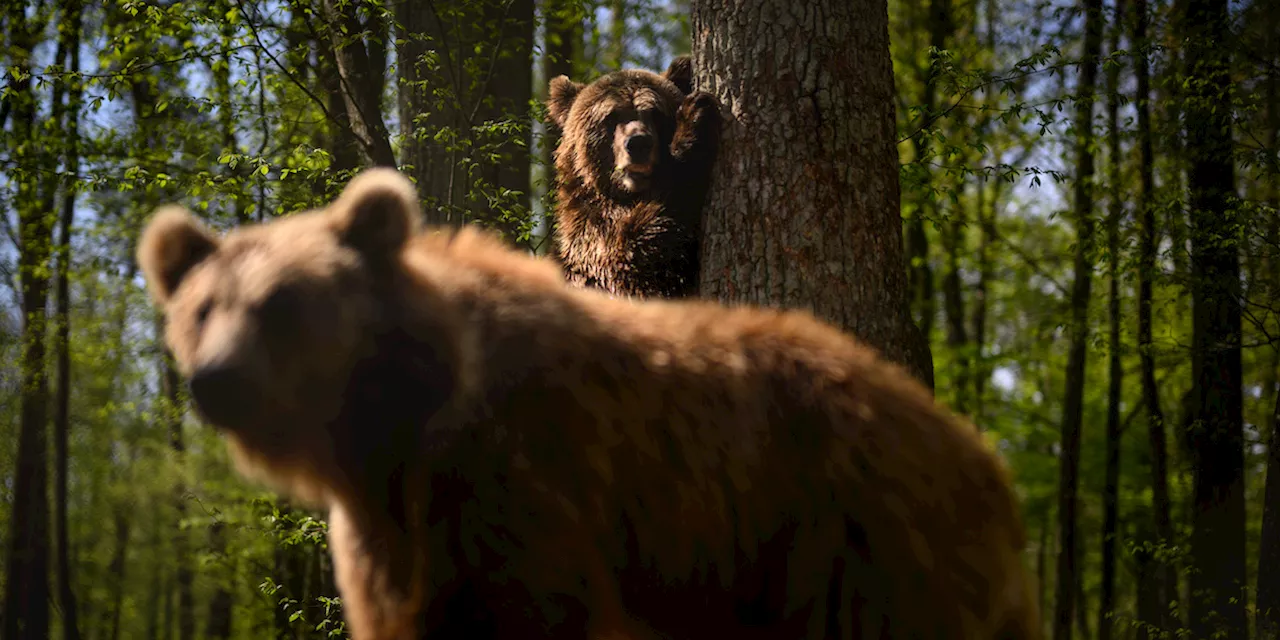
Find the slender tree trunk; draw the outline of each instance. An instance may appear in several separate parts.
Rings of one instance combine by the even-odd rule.
[[[1157,273],[1156,255],[1159,239],[1155,210],[1154,157],[1150,112],[1151,104],[1149,53],[1144,50],[1136,59],[1137,96],[1136,102],[1139,155],[1140,192],[1137,207],[1140,229],[1138,264],[1138,319],[1137,336],[1143,404],[1147,419],[1148,442],[1151,456],[1152,506],[1155,545],[1164,547],[1174,543],[1169,488],[1167,439],[1164,414],[1159,397],[1159,388],[1156,380],[1152,338],[1152,311],[1153,281]],[[1153,596],[1159,605],[1152,609],[1157,615],[1155,619],[1139,618],[1143,623],[1155,625],[1162,630],[1171,630],[1174,619],[1169,613],[1169,604],[1180,599],[1177,574],[1169,562],[1158,556],[1152,559],[1156,591]],[[1147,32],[1149,23],[1148,0],[1134,0],[1134,47],[1141,50],[1151,44]]]
[[[499,38],[491,46],[501,53],[492,65],[492,76],[487,84],[489,96],[476,111],[476,122],[514,121],[524,144],[512,144],[508,133],[502,134],[503,140],[482,138],[484,147],[497,146],[503,161],[484,164],[479,174],[485,182],[484,193],[498,203],[497,207],[490,206],[486,197],[472,197],[471,209],[482,211],[489,209],[487,222],[513,241],[521,241],[526,228],[531,222],[531,121],[529,106],[533,98],[533,47],[535,35],[534,0],[507,0],[489,8],[484,19],[501,26]],[[521,194],[510,199],[499,196],[504,190]]]
[[[115,548],[108,570],[110,578],[111,607],[109,607],[110,617],[107,627],[110,640],[119,640],[121,615],[124,604],[125,585],[130,529],[130,522],[128,514],[123,507],[118,507],[114,515],[115,539]]]
[[[190,555],[190,537],[187,531],[176,527],[171,536],[174,558],[176,585],[178,626],[178,640],[189,640],[194,637],[195,629],[193,586],[194,579]],[[170,447],[181,465],[186,451],[182,428],[183,402],[180,394],[181,380],[168,350],[164,347],[160,363],[161,393],[163,399],[160,413],[163,426],[168,434]],[[187,512],[185,483],[180,479],[173,488],[173,506],[176,520],[181,523]],[[158,315],[156,321],[157,341],[161,340],[161,323]]]
[[[1106,226],[1109,280],[1109,376],[1106,424],[1106,462],[1103,501],[1104,510],[1101,543],[1101,597],[1098,622],[1098,640],[1112,640],[1112,618],[1115,609],[1116,549],[1118,541],[1121,438],[1120,412],[1122,399],[1123,370],[1121,352],[1121,325],[1123,321],[1121,302],[1121,247],[1120,228],[1124,213],[1120,170],[1122,162],[1119,123],[1119,64],[1113,63],[1107,66],[1106,77],[1109,156],[1109,172],[1110,210]],[[1115,0],[1115,23],[1111,30],[1110,52],[1119,52],[1125,7],[1124,0]]]
[[[619,69],[624,66],[626,59],[627,45],[626,38],[627,34],[626,19],[628,7],[626,0],[609,0],[610,12],[610,31],[608,65],[609,69]]]
[[[1187,71],[1186,125],[1191,228],[1192,358],[1193,377],[1185,442],[1194,468],[1194,504],[1190,550],[1193,569],[1190,575],[1192,600],[1189,604],[1191,629],[1197,637],[1242,640],[1246,637],[1245,485],[1242,381],[1239,240],[1238,214],[1235,208],[1235,172],[1232,150],[1231,96],[1229,15],[1226,0],[1188,0],[1181,25]]]
[[[1152,633],[1153,621],[1161,619],[1160,578],[1149,546],[1156,542],[1152,534],[1151,521],[1155,519],[1148,513],[1137,514],[1136,534],[1134,539],[1135,585],[1137,589],[1136,598],[1136,640],[1150,640],[1157,635]]]
[[[398,70],[401,84],[398,105],[406,143],[402,157],[422,196],[429,223],[459,225],[475,217],[513,238],[528,221],[530,185],[530,160],[527,144],[513,144],[510,133],[485,124],[507,120],[519,125],[522,136],[531,130],[528,106],[532,97],[532,45],[534,37],[533,0],[452,0],[428,3],[397,3]],[[502,209],[514,211],[514,216],[500,216]],[[430,49],[438,55],[423,58]]]
[[[1257,598],[1255,624],[1257,640],[1275,640],[1280,637],[1280,539],[1280,510],[1276,504],[1280,497],[1280,442],[1277,438],[1277,428],[1280,424],[1280,388],[1274,394],[1273,411],[1269,421],[1269,440],[1267,446],[1266,471],[1256,588]]]
[[[205,634],[206,638],[228,640],[232,635],[234,599],[229,586],[235,575],[233,568],[229,568],[221,574],[209,603]],[[219,520],[210,527],[210,547],[219,562],[230,563],[231,561],[227,553],[227,544],[225,524]]]
[[[936,312],[934,277],[929,259],[929,243],[926,227],[926,218],[938,219],[939,207],[934,199],[927,197],[925,202],[912,213],[906,223],[906,246],[908,267],[910,271],[909,285],[913,302],[918,309],[919,317],[918,323],[926,341],[931,339]],[[929,130],[937,126],[937,56],[929,55],[930,64],[923,70],[921,105],[923,110],[921,132],[912,139],[918,169],[925,177],[925,187],[929,186],[931,170],[928,165],[931,155]],[[930,0],[927,21],[931,48],[945,50],[954,31],[952,12],[952,0]]]
[[[1036,557],[1036,567],[1038,611],[1046,611],[1046,601],[1047,587],[1049,583],[1047,571],[1048,570],[1047,559],[1049,553],[1051,521],[1048,508],[1046,508],[1041,524],[1039,542]]]
[[[548,83],[552,79],[562,75],[576,79],[577,62],[581,57],[583,34],[583,16],[577,2],[573,0],[543,0],[543,10],[546,22],[545,51],[542,59],[544,80]],[[543,130],[542,161],[546,177],[548,210],[545,215],[546,233],[545,254],[558,255],[553,227],[555,218],[551,213],[557,205],[555,201],[556,190],[554,153],[560,138],[558,128],[554,126],[546,126]]]
[[[18,190],[14,203],[18,211],[19,231],[18,260],[22,314],[21,391],[18,444],[6,568],[3,637],[7,640],[48,638],[49,631],[49,584],[48,421],[49,385],[45,369],[47,310],[49,278],[46,271],[53,243],[53,217],[34,186],[38,173],[30,173],[17,180]],[[17,3],[9,9],[8,23],[13,43],[9,64],[22,72],[10,87],[4,103],[10,106],[14,139],[29,140],[35,131],[36,100],[30,80],[30,52],[36,40],[37,25],[28,24],[23,3]],[[25,145],[13,152],[17,167],[38,169],[39,160],[28,157],[35,145]]]
[[[78,80],[69,89],[69,103],[65,114],[66,172],[72,177],[64,188],[59,224],[58,252],[59,256],[56,286],[56,359],[57,381],[54,407],[55,487],[56,577],[63,635],[65,640],[79,640],[80,636],[76,598],[72,586],[68,533],[68,485],[71,377],[70,348],[70,304],[69,275],[71,268],[71,237],[76,196],[72,187],[79,170],[79,121],[83,90]],[[80,68],[80,36],[82,21],[82,6],[80,0],[68,0],[64,5],[66,49],[72,58],[69,70],[78,72]]]
[[[899,200],[892,75],[888,44],[888,21],[886,0],[822,1],[799,4],[786,0],[695,0],[692,4],[692,48],[697,87],[715,95],[724,106],[726,121],[721,156],[734,161],[717,163],[704,216],[701,294],[714,300],[812,309],[818,316],[851,332],[932,387],[932,364],[928,345],[909,316]]]
[[[990,203],[979,207],[979,225],[980,235],[978,253],[979,275],[973,297],[972,322],[974,333],[973,343],[977,357],[973,376],[975,405],[972,417],[975,424],[982,425],[985,412],[985,389],[991,370],[984,353],[987,337],[987,318],[989,283],[993,276],[992,272],[991,243],[996,234],[996,221],[1001,191],[999,181],[994,181],[991,186]]]
[[[146,636],[149,640],[160,640],[162,636],[161,625],[164,584],[164,577],[163,573],[164,563],[159,557],[152,558],[153,568],[145,612],[147,629]],[[153,533],[151,537],[151,549],[158,551],[161,547],[161,536],[159,523],[153,523]]]
[[[969,345],[961,277],[960,254],[963,249],[966,220],[964,205],[956,206],[945,231],[947,256],[947,272],[943,281],[943,291],[945,315],[947,323],[947,344],[954,360],[954,410],[961,414],[968,414],[970,410],[969,396],[970,358],[967,352]],[[974,183],[979,193],[982,189],[981,183]]]
[[[1075,580],[1074,612],[1077,637],[1083,640],[1088,640],[1091,636],[1091,630],[1089,626],[1088,604],[1087,595],[1084,588],[1084,578],[1087,573],[1087,546],[1085,537],[1077,535],[1077,568]]]
[[[1277,438],[1277,429],[1280,425],[1280,388],[1276,388],[1273,413],[1269,422],[1261,534],[1259,544],[1256,586],[1257,601],[1256,606],[1255,627],[1258,640],[1280,640],[1280,442]],[[1271,183],[1269,205],[1272,211],[1267,235],[1268,297],[1272,301],[1280,299],[1280,262],[1277,258],[1277,249],[1280,244],[1280,187]],[[1272,176],[1280,175],[1280,127],[1280,74],[1272,72],[1268,75],[1266,89],[1266,114],[1272,152]],[[1280,61],[1280,12],[1274,9],[1267,11],[1268,27],[1265,31],[1267,53],[1270,60]],[[1280,360],[1280,347],[1273,346],[1272,376],[1276,375],[1276,367]]]
[[[1074,193],[1077,234],[1071,302],[1072,314],[1061,432],[1059,491],[1059,510],[1060,540],[1053,634],[1053,640],[1071,640],[1075,603],[1075,582],[1077,578],[1077,535],[1078,480],[1087,348],[1089,339],[1088,310],[1091,292],[1093,266],[1090,261],[1094,237],[1093,186],[1094,162],[1092,118],[1098,59],[1101,46],[1101,0],[1084,0],[1085,38],[1077,100],[1077,167]]]

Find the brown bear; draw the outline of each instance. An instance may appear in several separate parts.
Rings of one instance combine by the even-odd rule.
[[[662,75],[645,70],[629,69],[608,73],[586,86],[561,75],[551,80],[547,104],[549,116],[563,133],[554,155],[558,183],[556,211],[556,252],[569,282],[622,296],[671,298],[695,295],[698,287],[701,215],[720,134],[721,121],[717,100],[706,92],[692,92],[692,68],[689,56],[679,56]]]
[[[519,253],[475,229],[418,233],[418,200],[410,183],[392,169],[373,169],[358,175],[329,207],[215,235],[184,209],[157,212],[142,234],[137,256],[152,295],[167,317],[165,336],[200,417],[227,436],[240,469],[287,494],[328,508],[332,554],[349,629],[356,640],[431,638],[626,640],[714,638],[775,639],[1034,639],[1040,635],[1039,615],[1022,558],[1024,535],[1007,468],[976,429],[945,411],[905,372],[806,312],[723,306],[699,301],[639,301],[566,285],[554,263]]]

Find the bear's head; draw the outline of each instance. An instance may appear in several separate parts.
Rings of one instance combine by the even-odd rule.
[[[391,169],[373,169],[356,176],[330,206],[255,225],[245,225],[219,237],[185,209],[174,205],[158,210],[140,237],[136,256],[152,297],[166,317],[165,339],[200,417],[227,435],[244,472],[274,484],[313,485],[341,464],[342,449],[358,439],[378,440],[380,435],[343,433],[355,427],[347,415],[353,402],[393,402],[394,387],[408,385],[410,376],[392,376],[387,388],[355,388],[352,383],[385,353],[387,336],[395,334],[404,303],[389,293],[405,279],[402,252],[420,219],[416,190],[408,180]],[[295,495],[311,493],[306,486],[288,486]]]
[[[660,75],[646,70],[630,69],[609,73],[589,84],[576,83],[564,75],[551,79],[547,104],[549,116],[563,133],[556,154],[558,171],[562,177],[572,179],[611,197],[624,199],[645,193],[662,182],[671,165],[670,146],[677,123],[677,114],[683,100],[692,90],[692,65],[689,56],[681,56],[674,59],[666,71]]]

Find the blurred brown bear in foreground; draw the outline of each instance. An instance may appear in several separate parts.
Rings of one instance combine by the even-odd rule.
[[[1024,534],[1006,468],[975,429],[945,413],[909,375],[806,313],[724,307],[702,302],[632,302],[565,285],[554,264],[514,252],[475,230],[417,234],[418,202],[411,183],[394,171],[376,168],[357,177],[331,206],[215,236],[190,214],[176,207],[158,213],[143,233],[138,257],[155,300],[167,313],[167,340],[202,418],[226,434],[243,472],[329,509],[330,542],[349,629],[356,640],[426,637],[511,639],[882,638],[1026,639],[1039,637],[1039,618],[1021,556]]]

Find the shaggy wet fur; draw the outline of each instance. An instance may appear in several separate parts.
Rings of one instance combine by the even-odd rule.
[[[692,91],[692,65],[687,55],[676,58],[663,75],[636,69],[616,71],[584,86],[561,75],[550,82],[548,107],[552,120],[564,132],[555,153],[558,184],[556,216],[557,253],[569,282],[623,296],[671,298],[695,295],[698,287],[701,216],[720,135],[721,120],[717,101],[709,93]],[[637,185],[626,172],[627,150],[622,137],[633,132],[645,132],[655,137],[651,170]]]
[[[167,340],[184,375],[208,378],[207,369],[240,371],[238,394],[208,386],[195,393],[198,412],[230,439],[243,471],[329,509],[330,543],[349,630],[355,640],[423,638],[646,640],[653,639],[1035,639],[1041,634],[1036,603],[1023,562],[1024,531],[1006,467],[975,428],[937,407],[920,384],[844,334],[803,312],[723,307],[705,302],[631,301],[565,285],[553,263],[519,254],[475,229],[414,234],[417,202],[409,182],[392,170],[371,170],[356,178],[331,207],[215,237],[187,213],[169,209],[146,228],[138,251],[141,267],[167,318]],[[252,411],[229,411],[219,404],[248,397]]]

